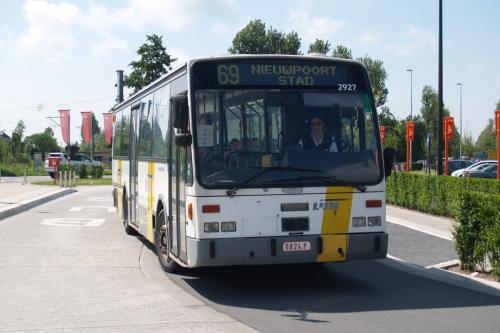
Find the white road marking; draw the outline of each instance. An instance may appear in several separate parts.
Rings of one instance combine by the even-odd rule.
[[[111,197],[109,196],[103,196],[99,197],[93,197],[87,198],[87,201],[94,202],[101,202],[106,201],[111,199]]]
[[[110,213],[116,212],[116,208],[112,206],[76,206],[71,208],[67,211],[75,212],[82,211],[83,209],[92,208],[90,209],[98,208],[105,209]]]
[[[51,226],[74,227],[95,227],[99,226],[105,222],[105,219],[101,219],[75,218],[52,218],[48,219],[44,219],[41,224],[44,225]]]
[[[402,262],[406,262],[405,260],[398,258],[387,253],[386,257],[390,259]]]
[[[440,238],[450,241],[453,241],[451,237],[445,235],[445,232],[433,231],[422,227],[414,223],[408,222],[410,221],[401,221],[396,218],[392,217],[386,217],[387,222],[403,226],[404,227],[434,236]]]
[[[461,263],[460,262],[458,259],[453,259],[455,260],[452,260],[440,263],[434,264],[435,265],[426,266],[426,268],[443,268],[450,267]]]

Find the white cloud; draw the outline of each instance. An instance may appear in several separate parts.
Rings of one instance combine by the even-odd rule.
[[[305,43],[309,43],[317,38],[332,41],[338,32],[343,29],[346,25],[342,20],[337,20],[324,16],[314,16],[311,14],[312,6],[310,1],[297,1],[295,7],[290,10],[288,14],[288,21],[290,28],[298,32],[300,36],[304,39]]]
[[[189,28],[191,24],[208,24],[205,18],[210,17],[225,23],[214,26],[215,32],[224,32],[226,22],[235,19],[237,10],[233,0],[220,0],[208,2],[201,0],[130,0],[120,6],[106,6],[95,2],[91,3],[88,12],[84,12],[76,5],[64,1],[56,3],[48,0],[27,0],[24,5],[24,15],[29,24],[27,29],[16,41],[17,50],[29,55],[40,56],[47,61],[55,63],[67,57],[76,46],[89,49],[93,56],[108,55],[115,51],[120,51],[127,47],[126,42],[118,38],[118,33],[123,34],[129,31],[142,31],[149,28],[158,28],[171,32],[178,32],[183,29]]]
[[[403,56],[409,56],[414,55],[417,51],[426,47],[435,47],[437,44],[437,39],[435,35],[432,31],[426,29],[420,28],[413,26],[406,26],[403,33],[402,38],[402,42],[394,44],[387,44],[385,48],[391,51],[398,55]]]
[[[377,33],[371,32],[365,32],[358,36],[357,40],[362,44],[371,44],[379,42],[382,40],[382,35]]]
[[[35,53],[41,55],[51,62],[56,62],[66,56],[76,43],[76,39],[72,32],[72,25],[79,20],[81,13],[77,6],[64,2],[56,4],[52,4],[45,0],[30,0],[25,3],[23,10],[30,25],[27,31],[18,38],[16,45],[18,49],[27,53]]]
[[[115,51],[125,50],[127,49],[127,45],[126,41],[122,40],[111,34],[105,34],[102,40],[96,44],[92,46],[92,55],[96,57],[103,56],[108,56]]]

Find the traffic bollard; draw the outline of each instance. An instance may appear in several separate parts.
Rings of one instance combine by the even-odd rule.
[[[67,187],[68,176],[68,172],[66,169],[64,172],[64,187]]]
[[[59,179],[60,187],[63,187],[62,178],[63,173],[60,171],[59,174]]]
[[[0,170],[0,184],[1,182],[1,177],[2,179],[1,172],[1,167]]]
[[[27,183],[27,176],[26,169],[24,169],[24,176],[23,183],[21,184],[26,185]]]

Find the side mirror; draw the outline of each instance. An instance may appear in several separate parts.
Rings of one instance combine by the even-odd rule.
[[[395,156],[396,156],[396,150],[392,148],[386,147],[388,148],[384,148],[383,152],[384,166],[385,177],[387,177],[391,174]]]
[[[183,132],[187,132],[188,128],[189,117],[189,113],[188,100],[186,95],[178,95],[171,98],[172,107],[173,125],[174,128],[179,129]]]
[[[192,135],[189,133],[180,133],[175,135],[175,142],[177,146],[184,147],[190,146],[192,143]]]

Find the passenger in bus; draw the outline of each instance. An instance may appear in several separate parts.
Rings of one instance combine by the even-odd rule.
[[[227,162],[227,159],[231,153],[234,153],[240,150],[240,142],[238,139],[234,138],[233,138],[230,143],[229,149],[227,149],[224,153],[224,161]]]
[[[321,151],[338,152],[337,146],[334,139],[330,137],[325,137],[324,132],[324,121],[319,117],[315,116],[310,119],[309,124],[310,129],[307,132],[311,134],[307,135],[307,133],[301,141],[300,139],[299,145],[301,145],[304,150],[317,151]]]

